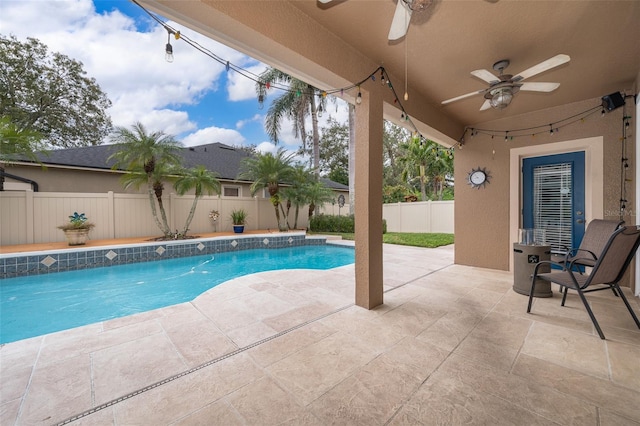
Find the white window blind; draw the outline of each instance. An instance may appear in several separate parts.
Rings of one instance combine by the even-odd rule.
[[[544,229],[546,244],[551,246],[553,250],[562,250],[572,246],[572,208],[572,168],[571,163],[560,163],[562,164],[545,165],[534,167],[533,172],[533,214],[534,228]]]

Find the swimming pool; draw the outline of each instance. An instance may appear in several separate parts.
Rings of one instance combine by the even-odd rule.
[[[355,254],[354,248],[329,245],[313,245],[271,249],[255,249],[122,265],[6,279],[0,282],[0,343],[5,343],[181,303],[189,301],[218,284],[243,275],[272,270],[289,269],[329,269],[353,263]]]

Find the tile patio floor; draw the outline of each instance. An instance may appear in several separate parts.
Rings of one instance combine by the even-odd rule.
[[[608,339],[599,338],[574,293],[562,309],[557,291],[552,298],[535,300],[533,315],[525,313],[527,298],[512,291],[511,273],[453,264],[453,247],[426,249],[384,245],[385,304],[371,311],[354,306],[354,265],[327,271],[274,271],[247,276],[222,284],[188,303],[0,346],[0,424],[147,425],[384,425],[478,424],[497,425],[640,425],[640,333],[621,303],[608,292],[593,293],[588,297]],[[630,297],[639,315],[639,299]]]

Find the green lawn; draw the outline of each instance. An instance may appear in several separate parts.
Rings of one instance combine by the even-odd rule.
[[[383,243],[402,245],[431,248],[452,244],[454,243],[454,234],[430,233],[387,233],[383,235]],[[333,234],[336,235],[341,235],[344,240],[354,240],[354,234],[349,233],[347,234]]]

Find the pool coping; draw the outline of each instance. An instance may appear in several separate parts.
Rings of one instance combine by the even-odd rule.
[[[0,279],[37,275],[60,272],[159,260],[236,251],[259,248],[275,249],[294,246],[313,245],[323,245],[327,243],[327,236],[309,236],[304,232],[288,232],[286,233],[272,233],[209,237],[169,241],[151,241],[143,243],[118,244],[95,247],[75,247],[29,252],[0,254]],[[349,244],[339,244],[349,246]]]

